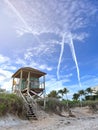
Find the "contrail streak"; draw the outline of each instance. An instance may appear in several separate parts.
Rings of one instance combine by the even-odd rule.
[[[64,50],[65,37],[65,34],[63,34],[61,44],[61,50],[59,59],[57,69],[57,79],[59,79],[59,74],[60,66],[63,54]]]
[[[8,5],[16,15],[21,21],[23,23],[25,27],[28,31],[29,32],[33,34],[34,34],[33,30],[32,29],[24,19],[20,13],[15,7],[9,0],[5,0],[5,3],[8,4]],[[72,36],[70,34],[70,43],[68,43],[70,47],[72,54],[73,59],[75,63],[77,71],[77,79],[78,77],[79,86],[81,86],[80,78],[80,74],[77,60],[74,47],[73,42]],[[59,59],[57,69],[57,77],[59,80],[59,74],[60,66],[63,54],[64,50],[65,38],[65,32],[62,37],[61,46],[61,50]],[[40,42],[39,38],[35,35],[34,35],[38,42],[40,43]]]
[[[72,36],[70,35],[68,36],[66,36],[66,37],[70,37],[69,38],[70,43],[69,41],[68,44],[70,47],[73,59],[75,63],[77,71],[77,76],[79,84],[80,88],[81,87],[80,74],[77,60],[74,46]],[[60,78],[59,74],[61,62],[64,50],[65,39],[65,33],[64,33],[62,37],[61,46],[61,50],[59,59],[57,69],[57,78],[59,79]]]
[[[25,27],[28,31],[29,32],[33,34],[34,34],[32,28],[29,26],[20,13],[15,7],[9,0],[5,0],[5,3],[9,4],[8,5],[17,16],[21,21],[24,25]],[[38,42],[40,43],[40,41],[38,37],[34,35]]]
[[[32,30],[28,25],[27,23],[20,14],[18,10],[17,12],[17,10],[9,0],[5,0],[5,3],[9,4],[8,5],[18,17],[22,22],[25,26],[27,28],[25,29],[29,29],[27,30],[31,32]]]
[[[67,44],[70,46],[70,47],[72,54],[73,59],[75,63],[77,71],[77,76],[79,84],[80,88],[81,87],[80,76],[80,74],[77,60],[75,51],[72,37],[70,34],[70,43]]]

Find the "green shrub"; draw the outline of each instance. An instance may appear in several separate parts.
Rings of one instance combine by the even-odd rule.
[[[0,93],[0,114],[1,116],[7,114],[5,113],[9,113],[20,116],[22,115],[23,106],[23,102],[21,98],[14,94]]]
[[[63,106],[61,102],[57,99],[55,99],[51,98],[47,100],[46,105],[46,111],[51,112],[53,112],[57,114],[60,114],[62,110]]]
[[[59,114],[60,115],[62,111],[63,108],[65,108],[65,104],[64,104],[59,100],[55,98],[47,98],[46,100],[46,104],[45,111],[52,113]],[[44,100],[38,100],[38,104],[41,106],[45,105],[44,104]]]
[[[1,104],[0,105],[0,116],[5,115],[7,108],[5,104],[3,103]]]

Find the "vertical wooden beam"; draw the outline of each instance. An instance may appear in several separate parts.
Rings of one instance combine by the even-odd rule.
[[[44,88],[44,110],[46,107],[46,92]]]
[[[45,76],[43,76],[44,89],[44,94],[43,92],[44,96],[44,110],[46,107],[46,97],[45,84]]]
[[[21,69],[20,76],[19,88],[21,90],[22,83],[22,79],[23,71]]]
[[[43,76],[43,80],[44,90],[45,88],[45,76]]]
[[[14,89],[14,78],[11,80],[13,80],[12,83],[12,92],[15,92],[13,91]]]
[[[28,80],[27,87],[27,92],[29,92],[30,88],[30,72],[28,73],[28,77],[27,82]]]

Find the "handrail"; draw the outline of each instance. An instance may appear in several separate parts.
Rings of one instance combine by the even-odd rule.
[[[33,109],[37,115],[37,113],[36,110],[37,112],[37,103],[36,102],[30,94],[29,92],[27,93],[28,95],[31,99],[33,103],[32,102]],[[35,105],[34,106],[34,104],[35,104]]]
[[[28,91],[29,98],[30,97],[33,102],[33,103],[37,105],[36,102],[30,94]]]
[[[28,103],[24,97],[20,90],[19,91],[21,96],[24,100],[27,105]]]

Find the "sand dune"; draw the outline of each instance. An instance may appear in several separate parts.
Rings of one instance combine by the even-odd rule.
[[[88,108],[89,107],[84,107],[86,108],[78,108],[72,109],[72,113],[76,116],[74,117],[68,117],[68,113],[63,113],[65,116],[66,117],[62,116],[63,117],[54,114],[50,115],[51,114],[44,114],[44,116],[40,117],[38,120],[34,121],[22,120],[17,117],[16,117],[9,115],[8,115],[5,117],[0,118],[0,130],[98,130],[98,114],[95,114],[91,112]]]

